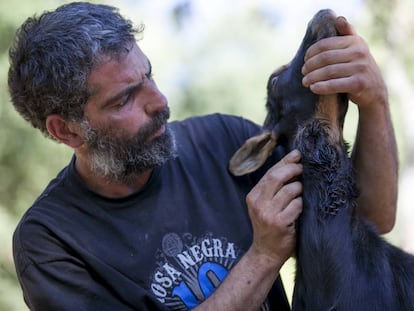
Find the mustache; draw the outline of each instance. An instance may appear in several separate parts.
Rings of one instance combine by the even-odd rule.
[[[136,135],[142,143],[146,142],[149,138],[164,125],[168,122],[167,121],[170,117],[170,111],[169,107],[166,107],[166,108],[157,113],[157,115],[152,118],[147,124],[142,126],[139,130]]]
[[[85,133],[85,138],[90,148],[95,151],[100,150],[100,152],[106,152],[111,150],[123,153],[129,148],[134,145],[143,147],[144,145],[151,144],[150,137],[164,125],[166,124],[170,116],[170,109],[167,107],[160,111],[146,124],[142,125],[135,134],[131,136],[123,134],[120,138],[115,128],[111,126],[104,128],[92,128],[86,119],[81,125]]]

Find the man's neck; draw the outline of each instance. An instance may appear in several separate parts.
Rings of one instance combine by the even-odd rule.
[[[104,177],[98,175],[91,171],[89,167],[85,161],[80,158],[76,158],[75,167],[77,172],[82,180],[85,184],[87,188],[96,193],[105,197],[112,198],[118,198],[125,197],[134,193],[135,193],[144,187],[147,183],[153,171],[151,170],[146,171],[139,175],[133,183],[127,184],[116,182],[111,181]]]

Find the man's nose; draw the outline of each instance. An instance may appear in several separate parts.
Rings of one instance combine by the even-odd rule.
[[[155,84],[150,87],[149,93],[150,92],[149,96],[150,96],[148,101],[145,106],[145,111],[147,115],[152,116],[157,114],[168,106],[168,101],[164,94],[162,93]]]

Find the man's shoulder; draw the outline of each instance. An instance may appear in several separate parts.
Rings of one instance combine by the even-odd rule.
[[[205,138],[214,137],[214,139],[222,140],[231,139],[240,142],[256,134],[260,130],[260,126],[251,121],[239,116],[217,113],[207,115],[190,117],[180,121],[174,121],[170,123],[173,130],[191,132],[195,134],[200,138]]]
[[[253,122],[240,116],[220,113],[213,113],[211,114],[192,116],[179,121],[174,121],[171,123],[186,124],[192,124],[207,125],[213,122],[221,123],[225,124],[234,125],[241,125],[258,126]]]
[[[72,162],[71,162],[58,173],[48,184],[34,202],[27,212],[28,213],[40,206],[47,205],[56,200],[56,198],[62,196],[69,195],[67,188],[71,184],[70,179],[71,171],[70,173],[71,168]]]
[[[42,228],[47,228],[49,223],[53,223],[54,214],[58,213],[61,207],[70,195],[72,196],[71,192],[67,189],[68,182],[69,166],[67,166],[58,173],[55,178],[53,178],[33,203],[26,211],[17,225],[14,235],[15,235],[14,239],[19,240],[18,236],[24,236],[24,240],[27,240],[27,238],[34,235],[36,231],[42,231]]]
[[[23,273],[27,266],[34,264],[40,264],[54,261],[61,248],[60,242],[66,239],[71,239],[71,236],[65,234],[65,230],[74,224],[73,230],[76,231],[78,226],[76,220],[80,212],[76,212],[76,207],[84,200],[84,196],[80,194],[73,182],[71,174],[71,164],[59,172],[55,178],[51,180],[44,190],[22,216],[13,234],[13,252],[16,268],[19,273]]]

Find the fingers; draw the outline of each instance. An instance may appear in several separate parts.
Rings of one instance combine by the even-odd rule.
[[[304,66],[302,68],[303,79],[302,82],[305,87],[310,87],[312,91],[318,94],[318,89],[319,85],[315,86],[314,84],[328,81],[334,79],[346,77],[350,76],[355,69],[350,67],[349,64],[355,57],[350,49],[352,38],[336,37],[324,39],[319,41],[310,47],[306,53]],[[331,94],[337,92],[333,91]]]
[[[363,74],[366,69],[357,64],[353,65],[351,64],[334,64],[314,71],[306,76],[303,81],[304,86],[310,88],[315,94],[324,95],[339,93],[358,94],[363,90],[366,83],[367,82]],[[361,68],[360,70],[356,69],[357,67]]]
[[[302,185],[300,181],[295,181],[302,172],[302,165],[297,161],[300,161],[300,153],[296,150],[286,156],[268,171],[246,197],[246,201],[251,212],[256,215],[260,215],[260,218],[267,219],[275,222],[277,214],[277,221],[282,221],[286,224],[293,222],[300,212],[297,205],[301,201],[293,203],[291,202],[301,195],[302,191]],[[292,213],[280,213],[288,208],[291,204],[297,209]]]
[[[310,47],[305,56],[305,62],[302,70],[303,78],[302,82],[305,87],[309,87],[314,94],[325,95],[339,93],[347,93],[353,99],[357,99],[363,90],[367,88],[367,84],[376,79],[379,74],[376,69],[367,45],[365,41],[357,35],[353,27],[342,17],[338,17],[336,25],[338,31],[342,36],[333,37],[320,40]]]
[[[299,216],[302,211],[302,199],[300,196],[303,190],[301,182],[296,182],[285,186],[281,191],[285,191],[289,192],[285,194],[280,193],[280,197],[274,196],[274,202],[286,207],[280,211],[278,215],[280,224],[284,225],[289,227],[293,225]],[[286,189],[288,188],[294,188],[292,189]]]
[[[358,36],[353,26],[347,22],[347,20],[343,17],[338,17],[336,23],[336,27],[338,31],[341,36],[332,37],[320,40],[314,44],[310,47],[308,49],[305,55],[305,63],[312,57],[325,51],[333,50],[338,49],[343,49],[348,48],[350,44],[349,40],[344,40],[344,38],[349,39],[353,36]]]
[[[258,204],[261,205],[263,201],[270,201],[277,192],[287,183],[297,177],[302,173],[302,165],[298,163],[301,157],[299,151],[295,150],[288,154],[281,160],[271,168],[267,172],[261,179],[248,195],[248,199],[250,203],[254,205]]]
[[[277,193],[269,200],[257,200],[255,205],[251,206],[258,215],[261,215],[263,221],[267,221],[269,225],[273,224],[285,228],[290,226],[299,216],[302,210],[302,200],[300,196],[303,190],[302,183],[297,181],[283,185]]]
[[[357,59],[365,57],[368,48],[365,42],[361,37],[355,36],[348,36],[344,37],[334,37],[323,39],[310,46],[305,56],[305,62],[302,68],[302,74],[305,76],[318,69],[322,69],[326,66],[340,64],[347,64]]]
[[[302,202],[301,195],[303,188],[302,183],[296,179],[302,172],[302,166],[299,162],[301,157],[299,152],[296,150],[287,155],[270,169],[248,195],[246,199],[249,214],[252,224],[254,234],[253,243],[254,248],[257,252],[266,254],[282,263],[292,255],[294,249],[296,233],[294,223],[299,216],[302,210]]]
[[[302,82],[305,87],[309,87],[312,92],[319,95],[326,95],[338,93],[347,93],[349,99],[360,107],[366,107],[376,102],[387,102],[387,94],[386,87],[379,68],[370,52],[367,44],[361,37],[354,35],[349,36],[328,38],[316,43],[308,49],[307,58],[302,70],[304,76]]]
[[[314,64],[315,60],[310,61],[313,57],[317,56],[321,57],[321,54],[324,53],[322,56],[325,57],[329,57],[329,61],[332,62],[332,58],[336,60],[336,57],[339,55],[334,51],[349,48],[350,44],[351,37],[348,36],[344,37],[333,37],[322,39],[310,46],[305,54],[305,59],[304,57],[305,63],[302,72],[305,73],[311,71],[311,69],[315,67]]]
[[[339,16],[336,21],[336,28],[340,35],[356,35],[356,32],[353,26],[349,23],[348,22],[345,17],[341,16]]]
[[[281,167],[290,163],[297,163],[300,161],[301,157],[301,155],[299,151],[297,150],[293,150],[290,152],[278,162],[275,166],[276,167]]]

